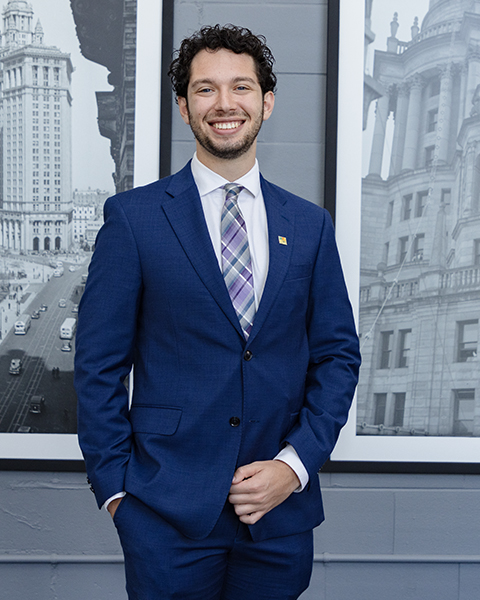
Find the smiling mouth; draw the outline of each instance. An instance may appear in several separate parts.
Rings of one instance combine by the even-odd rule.
[[[219,122],[211,123],[211,126],[216,129],[221,130],[233,130],[239,128],[243,123],[243,121],[232,121],[228,122]]]

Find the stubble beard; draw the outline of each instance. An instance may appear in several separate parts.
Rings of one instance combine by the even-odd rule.
[[[230,145],[225,145],[217,144],[207,135],[204,132],[195,120],[187,107],[190,127],[195,138],[202,147],[208,152],[217,158],[228,160],[236,159],[243,155],[251,148],[257,137],[263,122],[264,111],[262,105],[262,109],[253,122],[253,127],[243,138]]]

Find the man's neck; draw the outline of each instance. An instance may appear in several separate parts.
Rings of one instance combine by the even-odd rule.
[[[255,164],[255,152],[248,152],[238,158],[229,160],[218,158],[205,151],[202,147],[197,147],[197,157],[200,162],[208,168],[230,182],[234,182],[250,171]]]

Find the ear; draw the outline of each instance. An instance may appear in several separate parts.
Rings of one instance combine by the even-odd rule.
[[[187,102],[186,98],[182,97],[178,97],[177,100],[180,114],[184,122],[188,125],[189,125],[189,119]]]
[[[268,91],[264,96],[263,101],[264,109],[264,113],[263,120],[267,120],[270,116],[272,113],[274,106],[275,101],[275,97],[272,91]]]

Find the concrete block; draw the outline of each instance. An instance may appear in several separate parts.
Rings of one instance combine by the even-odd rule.
[[[367,490],[342,491],[329,489],[323,491],[324,505],[326,520],[315,531],[315,553],[350,554],[392,554],[394,546],[393,529],[392,525],[395,513],[394,492]]]
[[[478,554],[478,541],[480,537],[480,508],[478,492],[474,491],[466,491],[433,490],[429,491],[419,491],[415,493],[399,491],[395,492],[395,552],[402,554],[445,554],[449,555]]]
[[[185,165],[192,157],[195,151],[195,142],[193,137],[191,141],[181,141],[172,143],[172,174],[178,171],[185,166]]]
[[[99,511],[93,496],[89,490],[83,473],[17,473],[0,471],[0,483],[2,502],[0,513],[0,552],[11,554],[21,553],[60,554],[122,554],[116,531],[108,514],[104,511]]]
[[[324,75],[308,74],[279,74],[276,98],[274,110],[269,120],[263,124],[259,139],[266,142],[281,143],[287,142],[302,143],[324,143],[325,85],[326,79]]]
[[[371,564],[367,563],[351,564],[343,564],[333,563],[327,565],[325,571],[325,600],[402,600],[451,600],[458,597],[458,565],[404,564]]]
[[[52,589],[56,592],[54,598],[60,600],[127,600],[127,594],[125,588],[124,564],[77,565],[73,564],[63,564],[57,566],[57,574]]]
[[[480,564],[464,564],[460,566],[459,591],[458,600],[471,600],[477,598],[479,594]]]
[[[299,144],[291,143],[277,144],[259,143],[257,154],[261,170],[266,179],[298,195],[319,205],[323,203],[324,146],[320,144]]]
[[[49,565],[34,564],[30,565],[16,564],[2,564],[0,567],[1,597],[10,600],[46,600],[52,597],[50,586],[53,573],[53,567]]]

